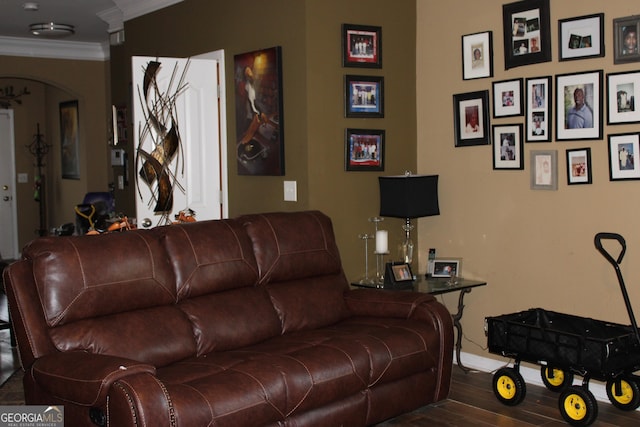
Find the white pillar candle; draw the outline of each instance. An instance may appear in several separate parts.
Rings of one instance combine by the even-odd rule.
[[[388,252],[388,231],[386,230],[378,230],[376,233],[376,253],[383,254]]]

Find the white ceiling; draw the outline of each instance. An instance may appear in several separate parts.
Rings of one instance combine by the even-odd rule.
[[[24,0],[0,0],[0,55],[37,56],[83,59],[84,54],[92,52],[89,56],[95,55],[95,59],[108,57],[109,34],[122,29],[125,21],[183,1],[181,0],[43,0],[31,2]],[[29,25],[35,23],[46,23],[51,22],[74,25],[76,34],[60,39],[47,39],[34,36],[29,33]],[[24,3],[36,3],[40,8],[36,11],[24,10]]]

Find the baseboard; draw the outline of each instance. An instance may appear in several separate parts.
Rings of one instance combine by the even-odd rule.
[[[465,367],[482,372],[492,373],[509,363],[512,367],[512,361],[505,359],[502,361],[468,353],[461,352],[461,362]],[[520,365],[520,373],[524,379],[525,383],[544,387],[541,376],[540,367],[536,368]],[[606,391],[605,384],[599,381],[589,380],[589,389],[596,399],[601,402],[610,403]],[[574,384],[581,384],[583,378],[575,376],[574,380]]]

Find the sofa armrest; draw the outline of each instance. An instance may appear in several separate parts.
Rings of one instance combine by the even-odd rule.
[[[140,373],[148,373],[155,375],[155,366],[124,358],[106,355],[75,351],[54,353],[36,360],[27,374],[32,376],[33,381],[52,395],[64,400],[81,405],[91,406],[104,404],[108,391],[113,382],[128,376]]]
[[[386,317],[409,318],[420,304],[436,301],[432,295],[416,292],[409,292],[393,290],[373,289],[355,289],[345,292],[345,301],[350,314],[357,316],[371,316]]]
[[[447,308],[436,299],[433,295],[416,292],[376,289],[355,289],[345,292],[345,301],[350,314],[356,316],[367,316],[401,318],[413,319],[430,324],[437,333],[433,335],[432,348],[437,348],[438,372],[436,390],[434,401],[438,401],[447,397],[450,388],[450,384],[454,344],[453,319]]]

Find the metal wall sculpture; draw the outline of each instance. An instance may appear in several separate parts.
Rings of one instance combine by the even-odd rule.
[[[161,89],[157,80],[158,73],[163,63],[156,61],[150,61],[145,68],[142,88],[138,87],[138,96],[144,111],[144,124],[139,128],[138,143],[136,150],[136,170],[138,170],[138,184],[149,186],[152,196],[149,202],[149,207],[155,203],[153,211],[163,217],[160,223],[170,221],[168,214],[173,209],[173,193],[175,188],[184,192],[176,177],[184,172],[184,163],[181,158],[182,148],[176,109],[176,100],[186,89],[185,77],[188,67],[188,62],[180,73],[176,64],[165,88]],[[153,147],[150,151],[144,147]]]

